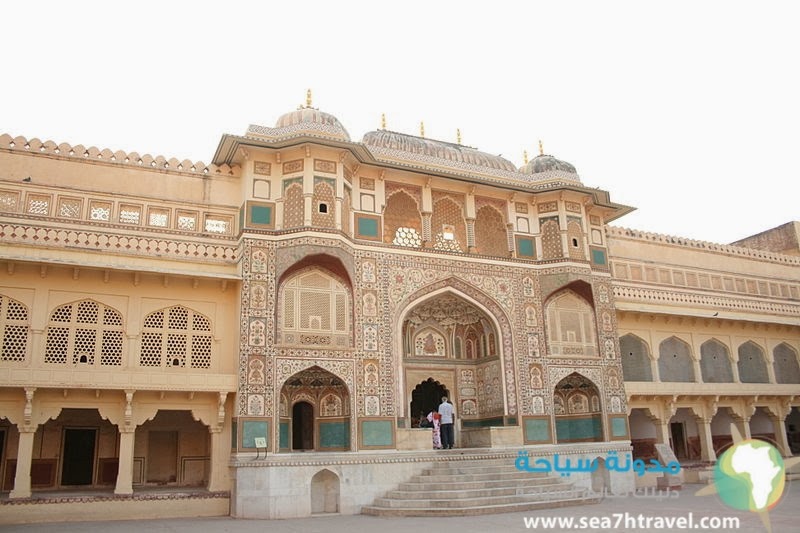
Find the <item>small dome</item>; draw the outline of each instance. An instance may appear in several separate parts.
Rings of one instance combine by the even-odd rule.
[[[285,114],[280,117],[276,123],[275,130],[283,130],[287,132],[292,132],[296,131],[320,134],[326,136],[330,136],[350,141],[349,134],[337,118],[332,115],[310,107],[301,107],[296,110]]]
[[[553,179],[557,178],[566,179],[579,182],[580,179],[574,166],[567,162],[558,159],[550,155],[543,154],[538,156],[519,169],[520,173],[530,176],[537,181]]]
[[[509,161],[501,157],[488,154],[467,146],[424,138],[385,130],[377,130],[366,133],[361,142],[371,148],[391,150],[458,163],[499,170],[516,172],[516,167]]]

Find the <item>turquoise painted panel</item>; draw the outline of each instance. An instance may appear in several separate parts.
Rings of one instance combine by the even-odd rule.
[[[319,424],[320,438],[320,448],[349,448],[349,422],[322,422]]]
[[[551,440],[550,433],[550,424],[548,419],[529,419],[525,421],[525,440],[530,442],[539,441],[549,442]]]
[[[289,449],[289,422],[279,422],[279,447],[282,449]]]
[[[392,422],[388,420],[366,420],[361,423],[362,438],[363,446],[393,446]]]
[[[358,220],[358,234],[362,236],[374,237],[378,237],[378,222],[376,219],[359,217]]]
[[[556,423],[557,441],[564,442],[572,440],[583,440],[601,438],[602,434],[601,423],[599,417],[595,417],[564,419],[557,419]]]
[[[258,437],[267,438],[268,421],[244,421],[242,427],[242,447],[247,448],[254,448],[255,444],[254,439]]]
[[[611,418],[611,429],[613,437],[626,437],[628,434],[626,422],[625,418]]]
[[[462,419],[462,426],[467,428],[486,427],[491,427],[504,426],[504,422],[502,416],[497,418],[482,419],[474,420]]]
[[[592,249],[592,262],[599,265],[606,265],[607,261],[606,260],[606,255],[604,250]]]
[[[272,223],[272,206],[262,206],[252,205],[251,208],[251,223],[258,224],[263,224],[267,225]]]
[[[534,243],[532,239],[526,238],[517,238],[518,248],[518,256],[523,257],[535,257],[534,247]]]

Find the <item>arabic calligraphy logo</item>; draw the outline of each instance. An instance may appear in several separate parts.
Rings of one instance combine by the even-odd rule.
[[[720,499],[727,505],[735,509],[756,512],[763,512],[773,507],[781,499],[785,486],[785,466],[780,453],[775,447],[764,441],[752,439],[737,443],[721,455],[714,469],[714,480]]]

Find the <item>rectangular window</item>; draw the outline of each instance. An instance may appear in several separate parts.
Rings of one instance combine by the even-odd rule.
[[[148,212],[148,225],[155,227],[169,227],[170,210],[162,208],[150,208]]]
[[[110,202],[90,201],[89,208],[89,219],[95,221],[101,221],[108,222],[110,219],[112,205]]]
[[[125,204],[121,204],[119,211],[119,223],[138,225],[140,223],[142,210],[141,206]]]
[[[177,217],[177,229],[187,231],[197,231],[197,224],[198,214],[193,212],[178,211],[176,215]]]
[[[207,233],[224,234],[231,234],[231,218],[212,215],[206,215],[205,224],[205,230]]]

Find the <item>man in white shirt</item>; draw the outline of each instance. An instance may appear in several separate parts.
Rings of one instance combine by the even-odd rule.
[[[448,402],[448,398],[444,396],[438,410],[441,417],[441,437],[443,449],[452,449],[454,444],[454,424],[455,412],[452,404]]]

